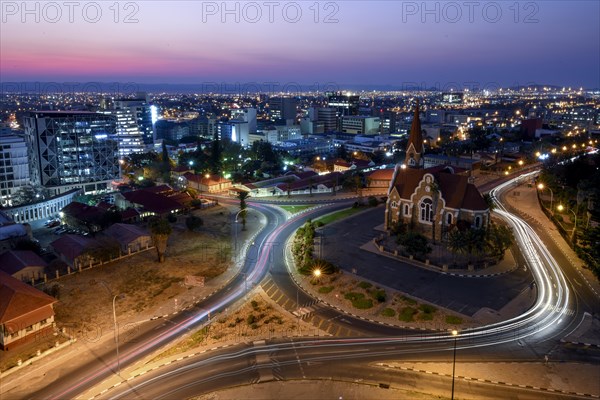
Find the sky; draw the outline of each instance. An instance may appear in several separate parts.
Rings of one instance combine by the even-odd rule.
[[[28,2],[2,0],[0,34],[0,82],[28,81],[121,82],[188,84],[233,83],[263,86],[274,85],[308,84],[318,89],[334,85],[377,85],[439,87],[471,87],[488,88],[525,85],[533,83],[586,88],[600,88],[600,1],[399,1],[258,1],[254,2],[168,1],[77,1],[70,5],[64,2]]]

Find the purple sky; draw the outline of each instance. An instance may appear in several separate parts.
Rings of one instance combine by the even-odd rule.
[[[319,16],[315,16],[313,1],[277,2],[270,23],[269,8],[264,3],[230,2],[227,7],[238,10],[226,15],[219,2],[164,2],[160,1],[120,2],[119,16],[111,9],[112,1],[99,1],[101,15],[96,23],[91,22],[98,15],[90,2],[80,2],[69,22],[69,9],[59,1],[61,17],[56,8],[29,2],[31,13],[25,13],[21,2],[3,2],[0,41],[0,81],[126,81],[145,83],[262,82],[298,82],[322,86],[332,81],[341,86],[353,84],[401,85],[410,82],[425,86],[469,86],[490,87],[537,83],[579,87],[600,87],[600,1],[541,1],[516,3],[512,1],[478,2],[471,11],[463,1],[425,3],[431,13],[424,14],[423,2],[355,1],[319,2]],[[125,16],[133,12],[138,22],[124,23]],[[333,12],[337,22],[325,23],[326,16]],[[299,8],[302,15],[294,22]]]

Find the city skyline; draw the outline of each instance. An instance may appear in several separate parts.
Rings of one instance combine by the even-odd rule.
[[[169,3],[149,2],[101,4],[98,9],[85,2],[69,10],[61,3],[51,7],[44,3],[31,3],[27,10],[21,3],[4,2],[2,6],[2,37],[0,41],[1,81],[72,81],[135,82],[141,84],[196,84],[206,82],[297,82],[322,88],[333,81],[340,87],[392,87],[413,82],[422,87],[443,87],[455,82],[464,86],[525,86],[531,83],[590,88],[600,88],[600,63],[597,50],[600,46],[600,25],[596,17],[600,11],[600,3],[578,2],[461,3],[457,2],[397,2],[329,2],[313,3],[279,2],[269,7],[264,3],[227,3],[226,9],[220,2],[185,2]]]

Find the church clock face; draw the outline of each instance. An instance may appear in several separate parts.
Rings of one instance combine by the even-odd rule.
[[[431,188],[430,190],[430,186],[426,186],[425,189],[426,192],[430,192]]]

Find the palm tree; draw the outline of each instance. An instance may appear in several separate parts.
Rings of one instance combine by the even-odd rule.
[[[243,227],[242,230],[246,230],[246,209],[247,207],[246,200],[248,197],[248,192],[244,191],[240,191],[237,196],[240,201],[240,214],[242,218],[242,223]]]
[[[165,260],[165,255],[167,247],[168,238],[172,232],[172,229],[170,224],[166,219],[162,218],[153,218],[149,224],[149,228],[151,235],[153,243],[156,249],[158,261],[159,263],[163,263]]]
[[[447,246],[451,253],[453,253],[454,257],[458,254],[467,254],[468,252],[467,246],[467,242],[465,237],[466,235],[464,231],[460,231],[459,229],[455,228],[449,233]]]

